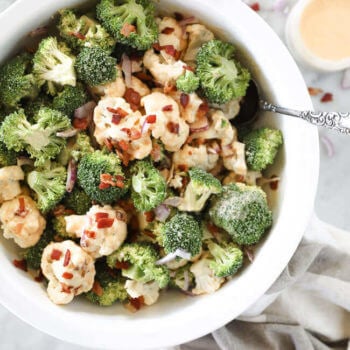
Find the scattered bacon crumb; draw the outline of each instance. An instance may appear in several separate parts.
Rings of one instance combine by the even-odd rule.
[[[61,283],[61,287],[62,289],[61,291],[65,293],[69,293],[67,294],[71,293],[71,291],[72,287],[69,286],[64,283]]]
[[[113,218],[104,218],[100,219],[97,223],[97,227],[98,229],[105,228],[109,228],[113,226],[114,220]]]
[[[75,211],[71,209],[66,209],[63,205],[59,205],[55,207],[53,211],[53,215],[57,217],[57,216],[66,215],[71,215],[75,214]]]
[[[171,27],[167,27],[165,28],[160,32],[163,34],[169,35],[170,34],[174,32],[175,30],[175,29]]]
[[[127,88],[124,95],[125,100],[126,100],[130,105],[134,112],[135,111],[139,109],[141,104],[141,96],[138,92],[131,88]]]
[[[70,32],[69,35],[73,36],[80,40],[85,40],[86,38],[86,36],[79,32]]]
[[[82,130],[86,130],[89,124],[89,120],[86,116],[85,118],[74,118],[73,121],[73,127],[76,129]]]
[[[144,72],[138,72],[134,74],[137,78],[145,82],[148,81],[153,81],[153,78],[151,76]]]
[[[194,68],[190,66],[186,65],[183,66],[184,69],[189,71],[194,72]]]
[[[104,292],[103,289],[98,281],[95,280],[93,286],[92,290],[96,295],[100,297],[102,296]]]
[[[148,222],[153,222],[155,218],[155,213],[152,211],[146,211],[148,212],[144,212],[145,217],[146,221],[146,222],[150,223]]]
[[[166,112],[167,111],[173,111],[173,105],[167,105],[163,107],[162,110],[162,111]]]
[[[162,45],[161,47],[160,45],[157,41],[157,43],[155,43],[151,46],[157,51],[160,51],[162,49]]]
[[[152,124],[156,122],[157,118],[157,116],[155,115],[149,115],[148,117],[147,115],[146,121],[147,123]]]
[[[178,123],[168,122],[167,125],[166,125],[169,132],[173,133],[178,135],[179,133],[179,125]]]
[[[323,93],[323,90],[319,88],[309,87],[308,86],[308,91],[311,96],[315,96],[321,94],[319,93]]]
[[[260,4],[257,2],[254,3],[250,5],[251,9],[253,9],[255,11],[260,11]]]
[[[40,283],[41,282],[44,280],[44,276],[41,269],[40,270],[37,276],[35,277],[34,278],[35,281]]]
[[[96,221],[100,220],[102,218],[108,218],[109,216],[109,214],[107,213],[101,212],[99,212],[95,214],[95,217]]]
[[[113,149],[113,144],[111,140],[112,139],[107,138],[109,139],[105,139],[104,142],[105,145],[109,151],[112,151]],[[112,117],[112,121],[113,123],[113,119]]]
[[[174,12],[174,16],[176,20],[176,21],[180,21],[184,19],[184,15],[178,12]]]
[[[206,116],[209,110],[209,106],[207,102],[203,102],[199,107],[196,115],[197,118],[202,118]]]
[[[137,31],[135,26],[131,24],[127,23],[125,23],[121,29],[120,32],[123,36],[127,37],[130,36],[131,33],[135,33]]]
[[[128,269],[130,266],[128,262],[126,262],[116,261],[115,266],[116,269]]]
[[[166,45],[162,47],[165,51],[165,52],[171,56],[176,57],[177,53],[177,51],[173,45]]]
[[[26,210],[24,197],[20,197],[18,198],[19,204],[18,210],[15,213],[16,217],[17,216],[25,217],[27,215],[28,211]]]
[[[119,146],[121,150],[126,151],[129,149],[129,143],[127,141],[123,140],[122,140],[118,142],[118,146]]]
[[[64,272],[62,275],[62,276],[64,279],[68,279],[69,280],[73,278],[73,274],[69,272]]]
[[[144,300],[143,296],[141,296],[137,298],[131,298],[130,300],[130,304],[134,307],[136,311],[141,309],[141,308],[144,304]]]
[[[278,188],[279,182],[277,175],[273,175],[269,178],[272,179],[277,178],[275,181],[271,181],[269,184],[269,185],[272,191],[273,190],[277,190]]]
[[[102,189],[106,189],[112,186],[108,183],[101,182],[99,185],[99,189],[104,190]]]
[[[147,236],[153,239],[157,238],[156,237],[156,235],[152,233],[152,232],[148,230],[144,230],[143,233]]]
[[[89,230],[84,230],[84,235],[89,238],[91,239],[95,239],[96,237],[96,232]]]
[[[67,249],[65,255],[63,265],[64,267],[68,266],[71,258],[71,253],[69,249]]]
[[[135,210],[135,209],[134,205],[132,201],[123,200],[119,200],[117,204],[123,209],[125,210],[123,211],[130,212]]]
[[[217,226],[210,222],[208,222],[207,225],[207,227],[210,233],[215,237],[215,234],[216,236],[219,232],[219,228]]]
[[[15,260],[17,259],[13,260],[13,263],[15,267],[22,270],[26,272],[27,270],[27,264],[26,260],[22,259],[24,260]]]
[[[235,181],[238,182],[244,182],[245,178],[243,175],[235,175]]]
[[[119,115],[121,119],[122,118],[123,118],[127,116],[128,114],[128,112],[127,112],[121,108],[120,107],[116,108],[117,109],[111,107],[107,107],[107,111],[108,111],[113,114],[115,115]]]
[[[121,211],[117,210],[116,211],[116,219],[120,221],[125,222],[127,221],[127,217],[125,213]]]
[[[119,125],[121,120],[122,120],[121,116],[117,114],[113,114],[112,117],[111,122],[116,125]]]
[[[324,103],[333,101],[333,94],[331,93],[325,93],[321,99],[321,103],[322,102]]]
[[[188,94],[182,93],[181,92],[180,99],[180,103],[182,106],[182,107],[186,108],[189,103],[190,99],[190,96]]]
[[[131,134],[131,132],[130,128],[122,128],[121,131],[126,133],[128,136],[129,138]]]
[[[180,164],[179,163],[178,168],[181,172],[187,172],[188,170],[188,166],[185,164]]]
[[[131,140],[136,140],[140,139],[142,135],[141,131],[135,128],[131,128],[130,131],[130,136]]]
[[[61,258],[62,252],[60,250],[54,249],[53,249],[51,253],[51,256],[50,256],[52,260],[59,260]]]

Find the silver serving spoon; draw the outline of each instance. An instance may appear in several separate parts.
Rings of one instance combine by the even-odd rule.
[[[242,99],[240,112],[234,119],[234,123],[238,125],[246,125],[250,124],[256,120],[258,116],[258,111],[260,110],[273,112],[300,118],[314,125],[319,126],[338,131],[345,134],[350,134],[350,113],[328,112],[300,111],[277,106],[261,99],[260,98],[257,86],[254,81],[251,80],[245,97]]]

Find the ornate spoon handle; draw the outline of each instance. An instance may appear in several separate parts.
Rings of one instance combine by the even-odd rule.
[[[300,111],[286,108],[274,105],[262,100],[260,102],[260,108],[263,110],[278,113],[300,118],[314,125],[319,126],[338,131],[344,134],[350,134],[350,113],[326,112]]]

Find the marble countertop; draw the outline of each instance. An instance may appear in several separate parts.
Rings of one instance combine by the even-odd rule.
[[[315,211],[321,219],[340,228],[350,230],[350,217],[348,213],[348,198],[350,198],[350,155],[350,137],[319,129],[321,145],[321,161],[318,191],[315,204]],[[18,319],[0,305],[0,350],[25,350],[29,349],[44,350],[83,350],[83,348],[59,341],[36,330]],[[300,66],[302,72],[307,85],[333,94],[333,102],[324,103],[320,101],[322,94],[313,97],[315,110],[350,111],[350,105],[349,98],[350,90],[342,89],[341,83],[344,72],[321,74]],[[282,10],[276,11],[274,5],[281,0],[258,0],[260,7],[259,13],[284,41],[284,26],[289,10],[297,0],[285,0]],[[15,1],[16,0],[0,0],[0,12]],[[249,4],[254,4],[256,0],[245,0]]]

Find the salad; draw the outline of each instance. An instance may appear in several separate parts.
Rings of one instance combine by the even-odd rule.
[[[101,0],[96,7],[84,12],[78,9],[63,9],[58,13],[56,30],[52,31],[44,27],[31,32],[38,45],[25,49],[0,67],[0,222],[4,238],[13,240],[21,249],[21,259],[13,261],[15,265],[34,274],[36,280],[44,283],[52,303],[67,304],[80,294],[99,306],[109,306],[119,301],[132,311],[154,304],[163,290],[175,289],[192,296],[215,292],[241,269],[245,260],[252,260],[252,250],[272,225],[272,215],[263,187],[268,183],[275,184],[278,178],[264,179],[264,170],[273,163],[283,140],[281,131],[269,128],[252,129],[235,127],[235,120],[250,81],[250,73],[235,57],[236,47],[215,37],[214,33],[194,17],[185,17],[177,12],[172,17],[158,15],[151,0]]]

